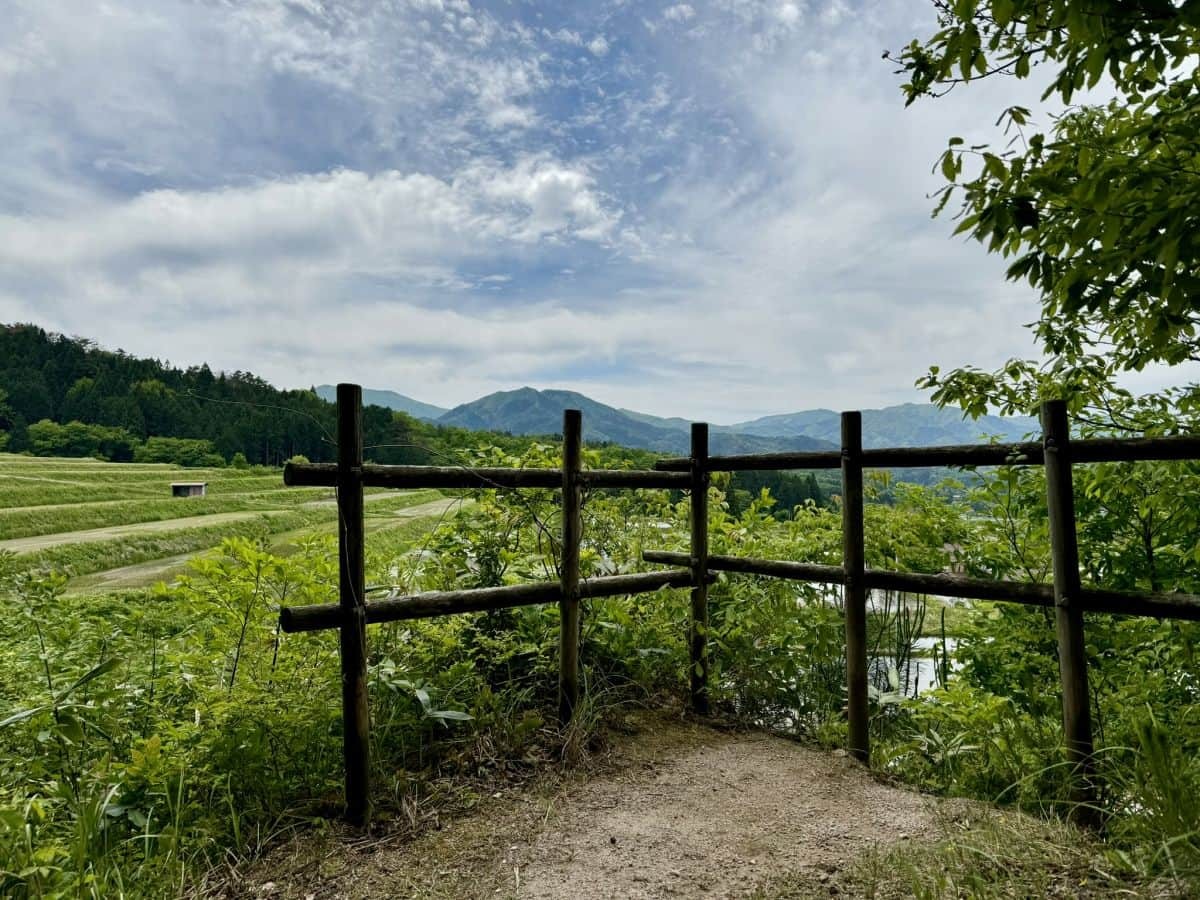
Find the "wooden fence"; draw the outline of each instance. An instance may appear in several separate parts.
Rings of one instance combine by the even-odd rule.
[[[863,449],[860,412],[843,412],[841,450],[709,457],[707,424],[691,426],[691,456],[657,461],[654,471],[586,470],[581,467],[582,423],[579,410],[564,411],[562,470],[368,465],[363,462],[361,387],[342,383],[338,388],[338,462],[334,464],[288,464],[283,475],[286,485],[336,487],[339,525],[339,603],[281,609],[280,624],[285,633],[339,628],[342,685],[347,818],[360,825],[369,817],[366,624],[557,602],[560,612],[559,713],[567,722],[579,700],[580,600],[650,592],[666,588],[690,588],[690,697],[694,711],[709,711],[708,586],[720,570],[843,586],[846,636],[848,751],[863,762],[869,761],[867,625],[869,592],[878,589],[1053,607],[1055,611],[1065,737],[1079,819],[1088,820],[1094,808],[1093,745],[1083,627],[1083,612],[1200,620],[1200,597],[1194,595],[1112,591],[1080,585],[1072,479],[1073,464],[1106,461],[1200,459],[1200,437],[1072,440],[1065,403],[1051,400],[1042,407],[1043,440],[1039,442],[911,448]],[[863,469],[867,468],[1023,465],[1045,466],[1054,585],[983,580],[948,574],[917,574],[865,568]],[[560,581],[479,589],[420,593],[368,601],[365,596],[363,488],[542,488],[562,491]],[[710,473],[718,471],[840,468],[842,477],[843,565],[708,555],[708,489]],[[581,579],[579,565],[583,488],[680,489],[691,493],[691,553],[645,551],[644,561],[674,567],[664,571]]]

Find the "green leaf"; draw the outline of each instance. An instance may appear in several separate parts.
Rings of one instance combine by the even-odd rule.
[[[954,155],[951,151],[947,150],[943,155],[941,162],[941,172],[948,181],[955,182],[957,173],[956,159]]]
[[[57,725],[58,730],[65,738],[73,743],[77,744],[82,742],[84,737],[84,731],[82,721],[72,714],[68,713],[61,713],[58,718]]]
[[[121,658],[113,656],[105,660],[93,668],[75,682],[57,697],[57,702],[65,699],[75,691],[99,677],[115,669],[121,662]]]
[[[433,710],[426,713],[427,717],[445,721],[445,720],[460,721],[470,721],[474,717],[465,712],[457,710]]]
[[[1091,146],[1085,145],[1080,148],[1077,163],[1077,171],[1081,176],[1085,175],[1091,170],[1095,157],[1095,151]]]
[[[40,713],[49,710],[50,706],[40,706],[23,710],[13,714],[7,718],[0,722],[0,728],[19,723],[35,716]]]

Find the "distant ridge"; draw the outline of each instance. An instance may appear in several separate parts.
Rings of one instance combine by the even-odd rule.
[[[578,408],[583,412],[584,439],[591,442],[609,442],[625,446],[667,453],[687,453],[689,446],[689,435],[683,420],[663,420],[642,414],[635,414],[603,404],[576,392],[560,390],[541,390],[525,387],[517,390],[494,393],[454,408],[437,420],[437,424],[523,435],[556,434],[561,430],[562,411],[567,408]],[[709,446],[714,454],[827,449],[833,445],[821,440],[802,435],[782,436],[766,436],[742,434],[732,429],[713,429]]]
[[[923,446],[978,443],[994,435],[1005,441],[1020,440],[1038,431],[1037,421],[1031,417],[1003,417],[986,415],[974,420],[967,418],[957,409],[941,408],[929,403],[907,403],[880,409],[863,410],[863,443],[867,448]],[[817,409],[789,414],[769,416],[731,426],[738,431],[749,434],[779,436],[805,436],[836,442],[840,442],[840,414],[832,410]]]
[[[578,392],[552,389],[541,390],[526,386],[515,390],[495,392],[447,411],[391,391],[364,389],[364,401],[399,410],[436,424],[522,435],[550,435],[559,433],[563,408],[580,408],[584,414],[585,439],[668,453],[687,453],[689,421],[680,417],[665,418],[604,404]],[[993,437],[1010,442],[1038,432],[1037,421],[1030,417],[1005,417],[986,415],[976,419],[965,418],[959,410],[922,403],[909,403],[862,411],[864,445],[870,448],[925,446],[978,443]],[[840,445],[840,413],[827,409],[817,409],[763,417],[732,425],[712,425],[710,431],[710,453],[719,454],[828,449]],[[336,390],[325,384],[316,389],[319,396],[332,400]]]
[[[444,408],[422,402],[394,391],[369,389],[363,389],[363,401],[365,405],[375,405],[406,413],[416,418],[433,422],[448,411]],[[336,386],[325,384],[314,388],[316,395],[329,402],[336,402]]]

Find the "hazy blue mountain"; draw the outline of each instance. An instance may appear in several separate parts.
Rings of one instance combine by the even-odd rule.
[[[430,421],[434,421],[447,412],[446,409],[419,401],[402,394],[388,390],[374,390],[363,388],[363,401],[365,405],[377,405],[406,413],[416,418]],[[336,387],[332,385],[321,385],[315,388],[315,393],[323,399],[333,403],[336,399]]]
[[[562,412],[566,407],[582,409],[586,441],[603,441],[654,451],[685,454],[689,448],[689,421],[679,417],[665,418],[603,404],[575,391],[524,388],[493,393],[448,411],[392,391],[363,389],[364,402],[396,409],[438,424],[523,435],[552,435],[560,432]],[[994,435],[1005,441],[1020,440],[1038,429],[1034,418],[985,416],[977,420],[965,419],[957,409],[941,409],[929,403],[911,403],[863,411],[863,438],[866,447],[911,446],[975,443]],[[710,453],[719,454],[822,449],[840,446],[840,413],[825,408],[770,416],[729,426],[713,425],[710,430]],[[334,400],[336,388],[324,384],[315,390],[323,399]]]
[[[1038,429],[1036,420],[1030,417],[1012,417],[984,416],[974,420],[965,418],[958,409],[940,408],[928,403],[908,403],[881,409],[863,410],[863,441],[865,447],[916,446],[975,443],[994,435],[1005,441],[1021,440]],[[763,436],[803,436],[840,443],[840,418],[838,413],[826,408],[788,414],[769,416],[731,426],[738,432]]]
[[[438,424],[449,425],[470,429],[506,432],[514,434],[556,434],[561,431],[562,413],[567,407],[582,410],[585,441],[606,442],[661,452],[685,454],[689,448],[689,436],[684,420],[663,420],[640,414],[633,414],[598,402],[576,392],[559,390],[539,390],[526,387],[518,390],[494,393],[454,408],[437,420]],[[830,443],[802,435],[780,436],[748,435],[723,429],[715,430],[710,439],[710,452],[722,454],[796,450],[829,449]]]

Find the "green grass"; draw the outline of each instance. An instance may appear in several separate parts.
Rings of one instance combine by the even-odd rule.
[[[243,521],[198,524],[79,542],[23,553],[20,564],[40,569],[54,569],[74,577],[214,548],[224,537],[287,538],[272,543],[292,544],[314,530],[333,532],[336,520],[335,510],[332,491],[319,488],[288,488],[283,485],[281,472],[261,469],[191,469],[155,464],[116,464],[91,460],[34,458],[0,454],[0,541],[236,512],[261,512]],[[439,491],[387,492],[385,499],[372,498],[365,510],[371,528],[392,527],[396,514],[409,507],[443,497]],[[208,481],[208,497],[182,499],[169,497],[169,482],[177,480]]]
[[[955,637],[961,635],[965,625],[977,616],[984,615],[994,605],[985,601],[971,601],[969,605],[965,603],[950,604],[938,598],[929,597],[929,605],[920,635],[927,637],[940,637],[942,633],[943,611],[946,637]]]
[[[10,567],[33,560],[75,574],[207,549],[228,536],[278,539],[333,530],[336,510],[330,505],[255,515],[249,521],[66,546],[23,557],[0,556],[0,671],[0,781],[0,896],[177,896],[210,866],[258,853],[278,829],[336,808],[341,776],[337,634],[280,635],[277,606],[326,602],[336,594],[337,550],[329,539],[311,542],[292,561],[268,555],[253,543],[233,542],[192,562],[188,576],[163,590],[137,590],[64,597],[49,579],[26,580]],[[405,636],[404,669],[372,687],[380,759],[416,768],[448,725],[427,713],[420,698],[436,697],[439,709],[461,710],[481,689],[440,654],[462,647],[460,621],[418,623],[404,633],[421,634],[420,650]],[[385,562],[424,538],[439,517],[395,517],[396,509],[440,498],[431,490],[389,498],[374,516],[367,548]],[[375,582],[385,573],[370,569],[368,577]]]
[[[329,492],[322,489],[289,489],[276,491],[196,498],[114,500],[86,503],[39,506],[0,510],[0,540],[5,540],[138,523],[248,510],[271,510],[295,506],[327,497]]]
[[[258,513],[243,520],[193,524],[65,544],[20,554],[19,563],[24,568],[58,571],[71,578],[209,550],[228,537],[264,538],[277,545],[293,545],[312,532],[334,532],[337,511],[331,503],[333,492],[326,489],[284,487],[281,471],[264,469],[190,469],[160,464],[122,464],[79,459],[46,459],[0,454],[0,541],[236,512]],[[394,492],[366,504],[369,527],[416,534],[433,526],[398,520],[395,515],[406,508],[441,498],[439,491]],[[201,498],[170,498],[170,481],[208,481],[208,496]]]
[[[1085,898],[1137,898],[1188,897],[1195,885],[1165,879],[1150,879],[1130,873],[1096,837],[1062,822],[1039,819],[1013,811],[998,811],[977,803],[946,804],[932,835],[908,835],[889,848],[869,851],[843,870],[815,868],[789,874],[756,894],[760,900],[788,900],[833,895],[889,900],[958,900],[963,897],[996,900],[1042,897]]]
[[[270,540],[271,544],[294,545],[305,536],[322,532],[333,534],[336,522],[335,507],[309,507],[296,509],[265,512],[245,520],[120,537],[108,540],[67,544],[20,556],[21,565],[31,568],[55,570],[71,578],[189,553],[198,553],[215,547],[228,536]],[[417,517],[392,526],[387,520],[380,519],[368,547],[379,540],[379,546],[400,547],[433,529],[438,518]],[[417,498],[408,505],[437,499],[418,492]]]
[[[162,464],[111,463],[92,460],[43,458],[0,454],[0,509],[69,503],[135,499],[171,499],[170,484],[175,481],[203,481],[208,483],[208,494],[218,496],[283,491],[282,470],[264,467],[237,468],[191,468]]]
[[[66,544],[19,556],[21,565],[33,569],[58,571],[69,578],[204,550],[214,547],[227,537],[265,538],[274,533],[302,528],[330,517],[331,510],[313,509],[261,514],[241,521],[133,535],[100,541]]]

